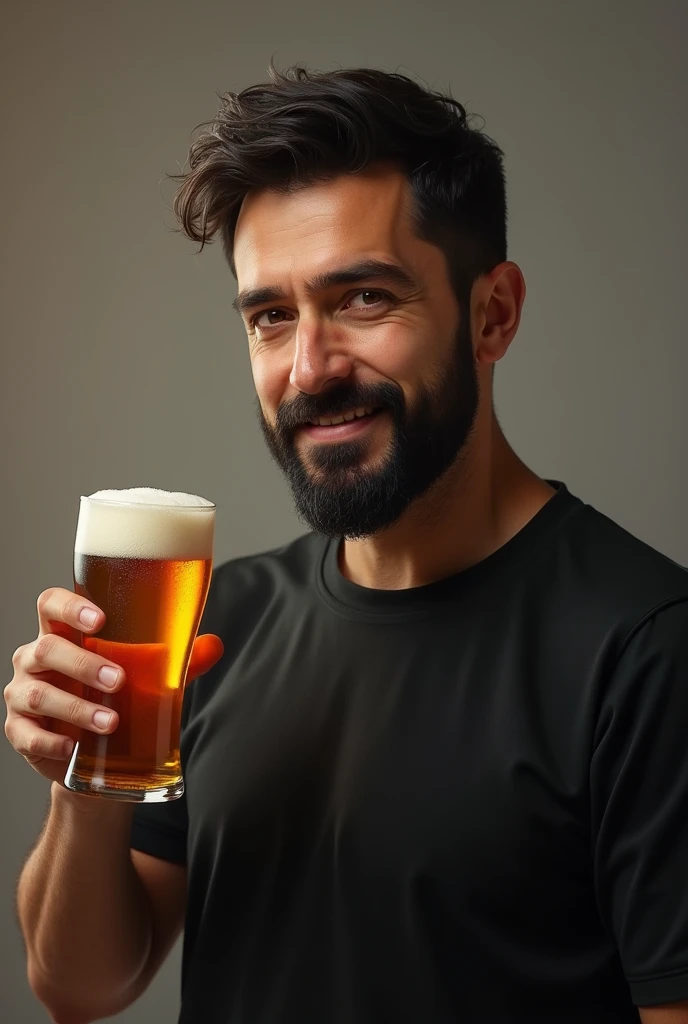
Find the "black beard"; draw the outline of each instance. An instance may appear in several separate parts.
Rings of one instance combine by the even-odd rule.
[[[313,530],[333,538],[361,539],[387,529],[458,460],[472,432],[479,401],[479,387],[469,330],[459,327],[452,359],[432,383],[419,389],[412,407],[408,408],[401,387],[389,381],[367,384],[342,383],[319,395],[301,394],[279,407],[275,426],[269,425],[259,405],[259,419],[268,448],[290,483],[297,516]],[[295,444],[295,434],[304,423],[319,417],[335,417],[346,411],[365,406],[390,412],[393,424],[391,440],[381,465],[368,471],[361,468],[369,443],[364,439],[309,446],[307,467]]]

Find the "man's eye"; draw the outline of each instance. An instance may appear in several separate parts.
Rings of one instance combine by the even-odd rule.
[[[352,296],[352,300],[359,296],[376,297],[376,301],[364,303],[364,307],[368,305],[376,305],[379,300],[379,297],[386,297],[386,294],[384,292],[377,290],[364,290],[359,292]]]
[[[277,326],[284,321],[280,320],[274,321],[273,317],[285,317],[285,311],[275,308],[276,309],[264,310],[254,315],[250,321],[250,326],[254,329],[267,329],[273,326]],[[355,308],[371,308],[379,304],[381,299],[384,301],[391,298],[385,291],[366,289],[356,293],[344,304],[347,306],[353,306],[353,300],[362,296],[368,299],[372,297],[374,301],[364,301],[363,304],[352,307]],[[264,318],[268,318],[263,323],[259,322]]]
[[[251,327],[263,327],[272,326],[271,322],[259,324],[259,320],[264,317],[268,317],[269,318],[275,315],[283,314],[284,311],[277,309],[272,310],[266,310],[254,316],[251,320]]]

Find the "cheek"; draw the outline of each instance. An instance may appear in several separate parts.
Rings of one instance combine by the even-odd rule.
[[[437,355],[430,339],[422,339],[410,334],[397,331],[376,339],[364,355],[368,370],[372,370],[376,377],[384,377],[399,385],[406,395],[407,399],[432,371]]]
[[[282,367],[275,361],[262,355],[251,358],[251,367],[256,394],[263,410],[269,420],[273,421],[277,409],[283,399],[288,384],[289,370]]]

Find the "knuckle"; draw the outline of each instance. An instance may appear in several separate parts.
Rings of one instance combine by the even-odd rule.
[[[29,710],[33,712],[38,712],[43,705],[45,698],[45,688],[40,682],[33,683],[28,689],[26,700]]]
[[[5,721],[4,725],[4,729],[5,735],[8,741],[14,746],[12,738],[14,730],[13,724],[11,718],[8,716]]]
[[[55,591],[55,588],[48,588],[40,593],[37,600],[37,610],[39,614],[43,614]]]
[[[37,752],[36,748],[37,736],[38,735],[34,734],[27,737],[23,737],[19,736],[14,744],[13,744],[16,751],[22,756],[27,757]]]
[[[64,622],[73,624],[77,622],[79,611],[83,602],[76,595],[71,595],[66,598],[62,607],[62,618]]]
[[[12,664],[15,670],[20,668],[27,649],[26,645],[20,645],[14,652],[12,656]]]
[[[9,706],[11,700],[14,692],[13,680],[4,687],[3,695],[5,703]]]
[[[40,754],[42,751],[42,737],[38,732],[29,737],[24,747],[24,753],[30,756],[34,756]]]
[[[82,701],[78,699],[74,699],[69,703],[67,711],[69,722],[75,725],[80,725],[87,717],[87,705]]]
[[[34,766],[45,759],[45,741],[43,736],[39,731],[30,736],[25,743],[17,743],[14,750],[28,761],[30,765]]]
[[[94,674],[91,670],[91,658],[88,653],[78,648],[78,653],[75,654],[72,666],[72,672],[73,678],[81,680],[88,679]]]
[[[55,647],[55,638],[53,634],[43,634],[37,641],[34,647],[34,660],[40,665],[46,665],[49,658]]]

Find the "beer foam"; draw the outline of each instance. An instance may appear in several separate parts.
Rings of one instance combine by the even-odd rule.
[[[100,490],[88,496],[82,496],[75,543],[75,552],[84,555],[181,560],[212,558],[215,507],[213,503],[197,495],[144,487],[116,490]]]

